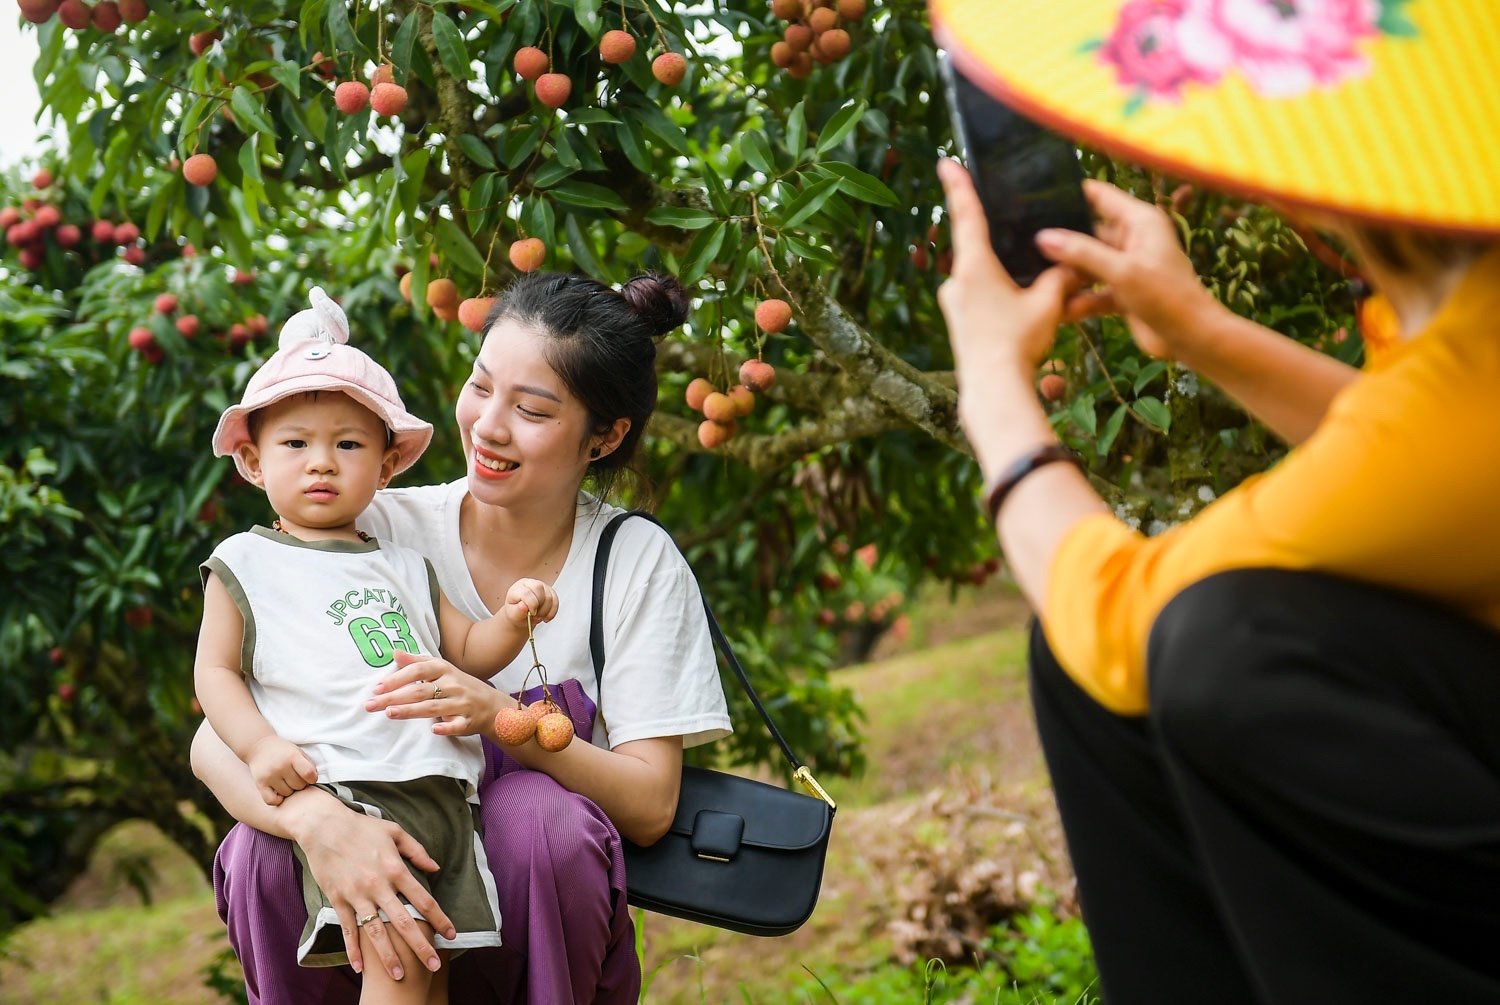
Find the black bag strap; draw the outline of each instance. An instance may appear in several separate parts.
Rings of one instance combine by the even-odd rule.
[[[589,646],[596,677],[596,688],[602,699],[602,675],[605,660],[602,611],[609,557],[614,539],[624,521],[631,517],[641,517],[671,534],[652,514],[638,510],[617,513],[603,528],[597,547],[593,575]],[[703,606],[713,642],[725,659],[794,771],[794,776],[815,796],[827,802],[831,809],[837,806],[796,755],[772,719],[733,651],[705,596]]]

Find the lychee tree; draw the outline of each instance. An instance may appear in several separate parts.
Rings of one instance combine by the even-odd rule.
[[[577,270],[614,284],[648,268],[674,273],[695,295],[691,321],[660,347],[661,406],[650,427],[633,501],[657,503],[796,747],[825,773],[858,770],[857,705],[827,670],[898,619],[905,598],[927,581],[980,582],[999,566],[975,502],[978,478],[957,420],[952,363],[934,293],[951,257],[933,163],[951,144],[924,4],[911,0],[727,0],[683,8],[644,0],[349,4],[333,0],[118,4],[119,17],[24,0],[42,50],[35,72],[57,148],[4,191],[7,285],[0,358],[5,418],[0,489],[45,502],[0,526],[28,586],[6,599],[0,629],[11,702],[1,705],[6,778],[24,778],[32,803],[0,803],[0,834],[56,835],[42,822],[57,771],[75,780],[67,798],[101,807],[96,820],[151,816],[205,862],[223,818],[183,764],[193,715],[189,669],[198,609],[196,565],[220,536],[264,517],[264,502],[207,455],[213,419],[272,345],[267,337],[318,282],[338,297],[419,412],[435,419],[440,438],[406,483],[452,477],[458,449],[444,417],[472,358],[482,303],[521,270]],[[1191,374],[1140,356],[1116,321],[1064,331],[1040,389],[1061,435],[1085,456],[1099,488],[1142,527],[1170,524],[1278,455],[1276,444]],[[1350,299],[1330,253],[1322,265],[1280,218],[1085,154],[1087,169],[1158,199],[1175,213],[1205,282],[1236,310],[1355,359]],[[732,686],[739,731],[720,748],[736,761],[766,757],[769,743]],[[215,826],[198,830],[181,805],[199,806]],[[30,751],[60,752],[42,773]]]

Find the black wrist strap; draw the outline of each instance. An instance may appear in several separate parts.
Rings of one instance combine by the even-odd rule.
[[[985,492],[985,508],[992,525],[997,521],[1000,509],[1006,498],[1024,478],[1043,466],[1055,462],[1064,461],[1074,464],[1080,471],[1084,470],[1082,461],[1074,452],[1061,443],[1053,442],[1029,450],[1004,470]]]
[[[630,511],[616,514],[602,530],[597,548],[594,567],[589,642],[591,656],[596,676],[596,686],[602,702],[602,676],[605,659],[603,640],[602,608],[609,555],[620,525],[630,517],[639,517],[667,530],[654,516],[643,511]],[[799,780],[811,790],[816,783],[791,748],[771,718],[730,646],[708,602],[704,598],[703,605],[712,639],[738,680]],[[832,805],[820,788],[814,794],[819,795]]]

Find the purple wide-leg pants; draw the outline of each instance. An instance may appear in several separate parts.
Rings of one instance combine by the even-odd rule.
[[[486,772],[479,789],[486,855],[495,877],[501,914],[502,947],[468,950],[451,962],[450,999],[455,1002],[545,1005],[562,1002],[634,1005],[640,995],[641,971],[635,952],[633,924],[626,901],[624,864],[620,836],[606,815],[591,800],[563,788],[545,773],[527,770],[486,742]],[[296,944],[305,920],[298,865],[289,842],[237,824],[222,842],[215,859],[214,882],[218,910],[243,968],[250,1005],[354,1005],[359,999],[359,978],[349,967],[303,968],[296,963]]]

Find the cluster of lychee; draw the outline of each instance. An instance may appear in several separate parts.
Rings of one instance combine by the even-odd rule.
[[[457,321],[470,331],[480,332],[494,301],[492,297],[478,296],[460,300],[456,283],[452,279],[440,278],[428,282],[425,300],[427,307],[443,321]],[[540,238],[520,238],[509,246],[509,259],[513,267],[522,272],[532,272],[542,267],[546,259],[547,247]],[[403,267],[399,267],[400,293],[407,302],[412,302],[412,274]],[[434,255],[430,263],[435,269],[439,263]]]
[[[146,0],[100,0],[92,6],[82,0],[17,0],[22,15],[27,21],[37,24],[45,23],[55,15],[68,28],[79,31],[92,28],[109,33],[117,31],[123,23],[138,23],[150,15]]]
[[[698,428],[698,441],[706,449],[715,449],[727,443],[737,433],[737,420],[753,413],[756,394],[764,392],[775,384],[776,368],[760,359],[752,358],[742,364],[739,371],[740,383],[721,393],[708,378],[698,377],[690,382],[684,395],[689,407],[705,416]],[[768,299],[757,305],[755,314],[757,325],[769,333],[782,332],[791,320],[791,306],[780,299]]]
[[[862,18],[866,9],[866,0],[772,0],[771,10],[774,16],[789,23],[781,40],[771,46],[771,61],[795,79],[802,79],[810,75],[814,61],[823,64],[833,63],[847,55],[852,47],[851,37],[843,25]]]
[[[566,103],[572,91],[572,78],[553,69],[549,55],[537,46],[522,46],[513,56],[513,68],[522,79],[532,83],[534,95],[541,104],[556,110]],[[600,41],[599,52],[603,62],[614,65],[623,64],[633,57],[637,49],[636,38],[623,28],[605,32]],[[656,56],[652,63],[652,73],[656,80],[666,86],[677,86],[684,78],[688,66],[682,53],[667,51]]]
[[[203,330],[200,317],[192,313],[178,314],[182,304],[177,295],[163,292],[156,297],[153,305],[155,313],[167,318],[177,315],[172,322],[174,327],[184,340],[195,340]],[[263,314],[258,313],[248,317],[242,322],[233,323],[220,337],[228,349],[237,350],[249,342],[267,334],[270,325]],[[127,341],[131,348],[142,355],[148,363],[156,364],[163,360],[164,353],[151,329],[143,324],[129,330]],[[237,285],[244,285],[243,277],[254,278],[251,274],[237,271],[234,280]]]
[[[139,245],[140,231],[136,225],[128,222],[117,224],[105,219],[95,220],[86,232],[76,224],[65,221],[59,206],[39,198],[29,198],[20,205],[0,208],[0,230],[8,244],[18,249],[19,265],[27,271],[35,271],[42,266],[48,241],[65,250],[70,250],[80,246],[87,236],[101,251],[112,254],[114,248],[122,248],[125,261],[136,266],[144,265],[147,259],[146,250]],[[32,184],[39,191],[49,189],[53,183],[51,172],[43,168],[33,175]]]
[[[510,746],[522,746],[534,737],[541,748],[549,752],[557,752],[566,748],[573,739],[575,731],[571,720],[552,699],[544,687],[544,697],[528,705],[524,704],[517,697],[515,707],[503,708],[495,717],[495,731],[501,741]]]
[[[397,116],[405,109],[409,95],[403,86],[395,82],[395,68],[389,63],[382,63],[371,74],[369,85],[357,80],[347,80],[337,85],[334,92],[335,105],[340,112],[346,115],[357,115],[369,107],[379,116]],[[315,65],[321,66],[320,53],[315,55]]]

